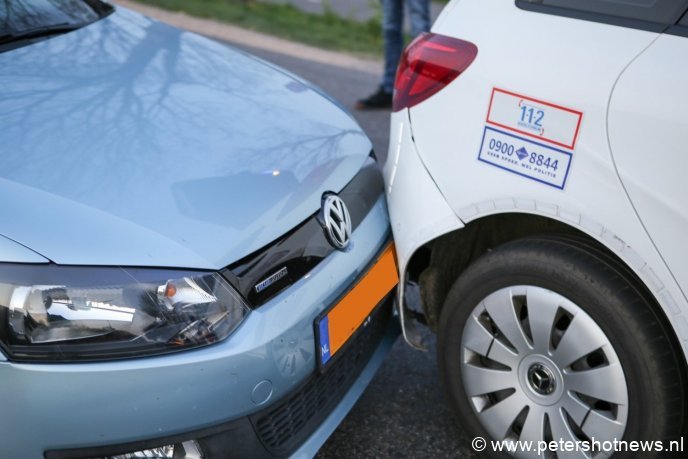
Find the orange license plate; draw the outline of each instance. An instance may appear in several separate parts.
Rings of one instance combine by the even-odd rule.
[[[327,364],[347,342],[368,318],[375,308],[396,285],[399,281],[394,250],[394,244],[390,244],[379,257],[373,265],[351,290],[330,309],[318,318],[315,323],[317,348],[321,367]]]

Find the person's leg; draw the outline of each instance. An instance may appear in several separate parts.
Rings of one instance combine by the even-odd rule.
[[[409,9],[409,13],[411,26],[411,31],[413,38],[423,32],[426,32],[430,30],[430,0],[405,0]]]
[[[383,12],[383,24],[384,54],[384,71],[381,86],[385,92],[391,93],[393,91],[394,81],[398,64],[401,57],[404,43],[403,38],[403,13],[404,9],[403,0],[382,0]]]
[[[392,97],[397,66],[400,59],[403,47],[403,17],[404,7],[403,0],[381,0],[383,13],[382,28],[384,44],[384,66],[382,78],[379,87],[376,92],[364,99],[358,100],[355,106],[359,110],[378,109],[389,109],[392,105]]]

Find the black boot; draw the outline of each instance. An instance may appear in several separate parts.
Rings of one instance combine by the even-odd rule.
[[[357,101],[355,107],[357,110],[391,109],[392,103],[393,93],[385,91],[381,85],[376,92],[368,97]]]

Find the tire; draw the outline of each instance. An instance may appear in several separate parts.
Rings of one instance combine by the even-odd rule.
[[[686,389],[683,357],[665,320],[656,313],[652,299],[640,286],[640,281],[622,264],[593,242],[569,236],[542,236],[522,239],[505,244],[484,255],[465,270],[450,289],[441,312],[438,334],[438,363],[444,391],[463,429],[473,436],[496,440],[568,441],[599,441],[603,450],[614,440],[662,440],[665,447],[686,433]],[[560,452],[556,457],[590,457],[579,451]],[[516,457],[537,457],[536,453],[519,452]],[[663,457],[661,452],[655,451],[642,457]],[[612,453],[603,451],[595,457],[608,457]]]

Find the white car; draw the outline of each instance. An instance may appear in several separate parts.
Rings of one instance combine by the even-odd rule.
[[[688,148],[688,0],[581,1],[577,0],[455,0],[448,4],[430,32],[408,46],[397,73],[389,155],[385,167],[386,190],[400,269],[406,285],[401,291],[404,335],[414,346],[423,347],[416,325],[421,321],[437,332],[440,373],[447,397],[468,434],[489,440],[562,441],[552,452],[559,457],[605,457],[649,439],[653,455],[681,447],[677,440],[687,432],[688,272]],[[411,287],[420,289],[420,306],[408,300]],[[528,457],[545,452],[528,450],[527,445],[511,454]]]

